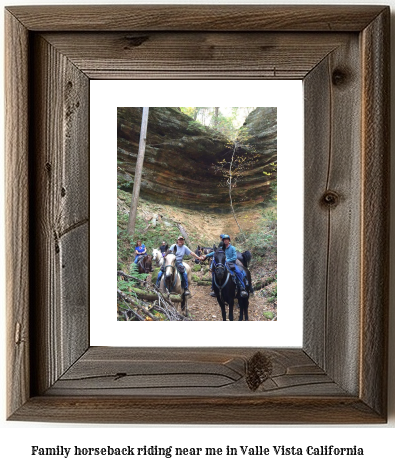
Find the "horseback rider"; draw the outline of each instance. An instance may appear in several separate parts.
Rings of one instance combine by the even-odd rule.
[[[135,249],[135,256],[134,263],[137,264],[141,256],[143,256],[147,254],[146,248],[144,244],[142,244],[141,240],[137,240],[136,246]]]
[[[164,257],[166,256],[166,253],[168,249],[168,244],[164,241],[162,241],[162,243],[159,249],[163,258]]]
[[[219,248],[223,249],[224,246],[223,241],[223,237],[226,235],[222,234],[220,236]]]
[[[222,249],[224,249],[226,258],[226,264],[228,268],[233,280],[237,286],[239,290],[241,297],[248,297],[248,294],[246,290],[246,285],[245,285],[248,281],[244,279],[245,275],[244,271],[241,271],[239,267],[236,264],[237,256],[236,249],[231,245],[230,240],[230,236],[225,234],[221,234],[222,243],[223,243]],[[209,257],[214,256],[214,252],[204,256],[203,260]],[[209,294],[212,296],[216,296],[212,284],[212,292]],[[213,278],[214,280],[214,273]]]
[[[183,265],[182,261],[184,256],[189,254],[193,255],[196,259],[201,259],[185,245],[185,239],[180,235],[177,240],[177,244],[173,244],[169,249],[169,251],[174,251],[175,246],[177,249],[176,254],[176,267],[178,270],[183,281],[184,286],[184,295],[189,297],[190,293],[188,289],[188,281],[187,274]],[[158,277],[156,283],[156,287],[159,288],[161,279],[165,271],[165,265],[163,264],[159,272]]]

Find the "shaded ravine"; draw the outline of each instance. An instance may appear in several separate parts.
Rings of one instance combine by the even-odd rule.
[[[152,201],[161,201],[178,206],[208,210],[213,209],[219,211],[227,208],[228,192],[226,185],[220,184],[224,180],[215,170],[213,165],[224,159],[230,158],[232,143],[222,134],[199,124],[176,108],[150,108],[141,192],[141,196]],[[243,125],[245,140],[239,151],[248,158],[258,155],[255,164],[246,171],[234,191],[233,197],[240,206],[247,207],[263,203],[270,192],[270,182],[273,176],[263,174],[264,169],[277,158],[277,117],[276,108],[256,108],[248,117]],[[123,189],[131,190],[138,147],[142,108],[118,108],[118,131],[117,154],[118,180],[124,183]]]

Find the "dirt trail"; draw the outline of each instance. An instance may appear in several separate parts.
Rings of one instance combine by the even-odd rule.
[[[197,283],[192,282],[190,290],[192,295],[188,301],[188,307],[191,317],[195,321],[223,321],[222,318],[221,310],[216,298],[209,296],[211,289],[209,286],[198,286]],[[249,299],[249,321],[269,321],[263,314],[264,311],[273,311],[273,306],[268,304],[267,298],[261,296],[257,293]],[[238,320],[239,316],[239,310],[237,302],[235,300],[234,313],[234,321]],[[227,315],[228,320],[228,307],[226,307]]]
[[[195,250],[198,244],[209,246],[219,243],[219,234],[224,233],[229,234],[234,245],[241,251],[249,247],[243,247],[242,242],[234,240],[240,232],[232,214],[215,214],[163,205],[153,204],[145,202],[144,207],[148,221],[151,214],[156,213],[167,219],[175,221],[183,226],[193,241],[188,248]],[[249,321],[271,321],[263,313],[272,312],[276,321],[277,315],[277,307],[271,293],[276,287],[276,283],[271,284],[276,268],[276,260],[275,255],[267,255],[254,261],[251,271],[253,284],[272,279],[263,289],[256,291],[254,295],[250,296],[249,313]],[[210,296],[211,286],[198,285],[195,279],[190,285],[191,296],[188,300],[190,316],[195,321],[223,321],[220,307],[215,297]],[[243,230],[247,231],[256,227],[262,218],[262,208],[250,208],[246,211],[237,213],[237,219]],[[192,271],[195,277],[211,280],[206,268],[201,271]],[[239,311],[237,301],[235,301],[234,312],[234,321],[239,319]],[[190,266],[195,266],[194,260],[189,260]]]
[[[223,321],[221,310],[216,298],[210,296],[211,288],[210,284],[206,286],[198,285],[197,281],[192,281],[189,287],[191,294],[188,300],[188,309],[191,319],[195,321]],[[272,312],[274,321],[277,317],[277,305],[271,298],[270,293],[274,286],[269,284],[265,289],[257,290],[249,299],[249,321],[272,321],[263,313]],[[276,261],[268,258],[257,265],[253,271],[258,274],[260,278],[268,277],[271,273],[270,269]],[[205,280],[211,279],[210,275],[207,271],[207,266],[204,266],[201,271],[194,271],[193,275]],[[239,307],[236,299],[234,307],[234,321],[237,321],[239,317]],[[195,266],[194,261],[190,260],[189,263],[191,267]],[[226,309],[228,320],[228,305]]]

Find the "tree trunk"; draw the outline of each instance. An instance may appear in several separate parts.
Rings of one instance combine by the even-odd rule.
[[[218,123],[219,111],[219,107],[214,107],[214,129],[218,130]]]
[[[136,288],[134,287],[129,288],[141,299],[153,302],[153,301],[158,300],[158,295],[149,293],[141,289]],[[161,293],[165,298],[169,298],[172,302],[180,302],[182,301],[181,296],[174,294],[169,296],[169,297],[165,294]]]
[[[129,217],[128,227],[127,231],[129,236],[134,236],[138,202],[141,184],[141,178],[143,166],[144,157],[145,153],[146,139],[148,119],[148,115],[149,107],[143,107],[143,111],[141,129],[140,135],[139,148],[136,165],[132,198]]]
[[[230,164],[229,175],[228,181],[229,193],[230,205],[234,219],[240,231],[240,232],[243,236],[245,241],[246,241],[246,237],[240,226],[236,217],[235,211],[233,206],[232,195],[232,191],[233,167],[233,163],[236,150],[238,146],[237,142],[234,144],[234,148]]]
[[[190,241],[187,233],[185,229],[181,224],[177,224],[177,225],[182,236],[184,237],[186,245],[189,247],[190,247]]]

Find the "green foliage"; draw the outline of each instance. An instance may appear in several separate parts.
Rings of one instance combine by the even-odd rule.
[[[123,217],[118,214],[117,240],[117,269],[125,272],[127,269],[126,267],[130,265],[130,260],[134,258],[133,253],[134,253],[134,249],[131,237],[128,236],[126,229],[122,227]]]
[[[198,111],[203,108],[191,107],[180,107],[181,111],[185,114],[191,117],[192,119],[196,120],[197,117]]]
[[[273,287],[272,292],[271,290],[271,295],[268,299],[268,301],[272,303],[276,303],[277,301],[277,282],[276,282]],[[276,277],[277,279],[277,274]]]
[[[119,277],[118,276],[117,285],[118,289],[120,289],[124,294],[135,296],[135,294],[131,288],[132,287],[140,287],[140,282],[138,281],[143,281],[147,279],[148,275],[144,273],[139,275],[138,271],[131,269],[131,275],[137,279],[134,279],[126,280]]]
[[[136,296],[130,288],[132,284],[128,281],[125,280],[118,277],[117,284],[117,288],[122,291],[125,295],[136,297]],[[118,311],[122,310],[125,311],[129,309],[129,305],[122,299],[118,298],[117,304],[118,308]],[[123,316],[119,315],[118,315],[117,319],[119,320],[117,321],[126,321],[126,320]]]
[[[175,222],[173,223],[169,220],[167,224],[162,222],[153,227],[148,227],[149,221],[144,220],[138,210],[136,221],[135,235],[132,239],[127,233],[128,213],[123,212],[118,209],[117,214],[117,269],[129,274],[132,266],[133,268],[134,253],[137,239],[141,239],[147,249],[147,253],[151,254],[153,248],[159,248],[163,240],[167,241],[170,245],[176,242],[177,238],[180,234],[179,230]],[[122,190],[118,189],[118,198],[124,202],[125,206],[130,207],[131,199],[131,194]]]
[[[181,111],[193,119],[196,124],[201,126],[200,128],[193,124],[188,125],[188,130],[196,130],[201,129],[207,126],[225,135],[231,140],[235,140],[238,134],[239,129],[246,116],[255,108],[241,107],[224,108],[206,107],[180,107]]]
[[[160,270],[162,268],[158,267],[154,267],[153,270],[151,279],[156,281],[157,278]]]
[[[265,297],[269,303],[274,303],[274,309],[277,303],[277,272],[276,272],[273,277],[270,277],[266,279],[264,286],[258,293],[257,295],[261,297]]]
[[[210,271],[209,267],[208,265],[204,265],[203,268],[203,273],[205,274]]]
[[[132,262],[130,266],[130,275],[139,280],[139,281],[143,281],[147,279],[148,275],[149,274],[143,273],[139,273],[137,264],[133,262]],[[136,280],[131,280],[130,282],[134,285],[139,285],[139,282]]]
[[[187,131],[191,133],[199,133],[205,130],[205,126],[196,121],[190,120],[187,127]]]
[[[264,314],[263,315],[267,318],[271,320],[274,318],[274,313],[270,311],[266,311],[262,313]]]
[[[117,188],[120,189],[128,191],[131,191],[133,187],[133,178],[130,176],[127,177],[123,175],[118,173],[117,176]]]
[[[276,252],[277,248],[277,213],[275,207],[271,207],[263,210],[261,220],[256,225],[253,230],[246,233],[247,240],[247,244],[246,244],[252,255],[252,264],[259,258],[263,257],[269,250]]]
[[[131,290],[130,292],[129,288],[131,285],[131,283],[130,282],[120,278],[120,276],[117,281],[117,285],[118,289],[122,291],[124,293],[130,295]]]
[[[238,127],[239,127],[237,119],[238,111],[239,108],[232,108],[232,111],[230,115],[226,116],[219,111],[218,117],[212,119],[212,127],[223,134],[227,136],[230,140],[235,140],[238,133]]]
[[[120,290],[130,298],[132,297],[141,305],[145,308],[144,302],[140,301],[138,296],[139,292],[144,291],[138,280],[125,280],[119,277],[117,283],[118,289]],[[122,311],[128,311],[131,306],[128,302],[118,297],[117,305],[118,309],[118,313],[117,318],[118,321],[127,321],[124,315],[121,314]],[[152,308],[151,312],[158,320],[163,321],[167,320],[166,316],[162,313]],[[145,274],[138,274],[136,275],[133,271],[133,276],[143,281],[149,275]],[[152,320],[143,313],[140,315],[147,320]],[[132,317],[127,320],[138,320],[132,316]],[[139,289],[133,289],[133,287],[137,287]]]

